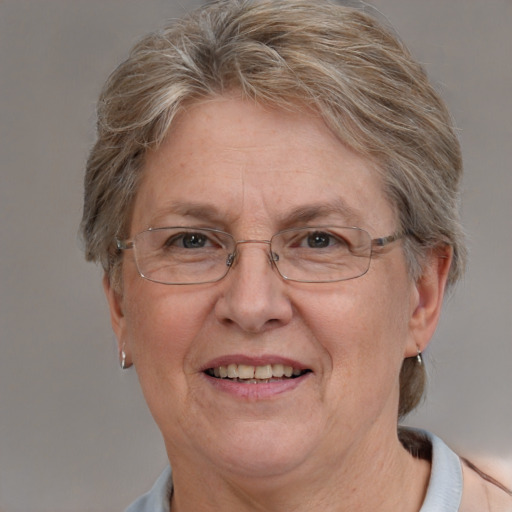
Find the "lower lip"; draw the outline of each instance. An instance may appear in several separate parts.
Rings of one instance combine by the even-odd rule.
[[[245,383],[232,380],[212,377],[206,374],[202,374],[215,389],[235,396],[241,398],[253,400],[259,400],[271,398],[277,395],[291,391],[295,389],[309,378],[311,371],[298,377],[265,383]]]

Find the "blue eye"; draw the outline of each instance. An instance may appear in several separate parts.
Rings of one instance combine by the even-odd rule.
[[[183,247],[188,248],[201,248],[205,246],[209,239],[203,234],[199,233],[190,233],[182,236],[182,241]]]
[[[348,242],[341,236],[333,234],[328,232],[322,231],[315,231],[308,234],[305,240],[307,247],[314,249],[321,249],[334,246],[338,246],[339,248],[349,246]]]
[[[170,237],[166,240],[164,246],[168,248],[173,247],[189,249],[199,249],[203,248],[208,245],[210,245],[208,237],[204,234],[199,232],[191,232],[189,233],[180,233]]]

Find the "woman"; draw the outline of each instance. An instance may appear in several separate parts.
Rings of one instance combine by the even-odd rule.
[[[421,69],[396,37],[363,12],[324,1],[228,1],[213,2],[138,44],[107,82],[98,105],[98,139],[88,160],[83,226],[87,258],[101,262],[105,270],[104,284],[123,369],[134,365],[149,407],[162,433],[171,466],[149,493],[133,504],[129,511],[289,510],[450,512],[457,511],[512,510],[509,491],[459,458],[439,439],[429,433],[397,428],[397,420],[415,408],[423,393],[425,374],[421,355],[436,328],[446,287],[453,286],[464,270],[465,250],[457,209],[461,164],[460,152],[448,112]]]

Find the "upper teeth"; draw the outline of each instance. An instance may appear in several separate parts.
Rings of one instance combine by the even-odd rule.
[[[216,367],[212,370],[215,377],[226,378],[253,379],[265,379],[287,377],[296,376],[301,374],[301,370],[282,364],[269,364],[261,366],[256,366],[240,364],[228,364],[230,365]]]

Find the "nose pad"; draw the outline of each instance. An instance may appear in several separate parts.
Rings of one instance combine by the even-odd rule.
[[[236,253],[234,252],[230,254],[229,254],[226,259],[226,265],[227,267],[231,267],[233,265],[236,255]]]

